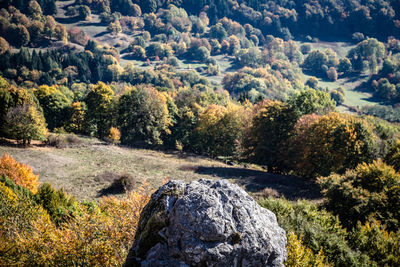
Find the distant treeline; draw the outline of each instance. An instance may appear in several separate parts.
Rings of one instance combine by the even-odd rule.
[[[200,11],[206,11],[212,24],[224,17],[233,18],[242,24],[249,23],[262,30],[266,34],[271,34],[282,37],[312,35],[310,36],[326,39],[334,39],[341,38],[350,39],[353,34],[358,32],[367,36],[385,39],[389,36],[395,36],[400,33],[399,16],[400,5],[399,1],[382,1],[342,0],[338,1],[334,0],[267,1],[253,0],[236,1],[220,0],[201,0],[165,1],[147,0],[143,1],[127,0],[120,0],[102,1],[97,0],[89,2],[104,10],[119,11],[124,15],[130,15],[134,5],[139,5],[143,13],[155,12],[160,7],[165,7],[171,3],[179,7],[183,7],[188,13],[197,15]],[[88,0],[78,2],[88,3]]]

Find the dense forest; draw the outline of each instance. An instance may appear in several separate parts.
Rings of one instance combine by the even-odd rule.
[[[38,143],[48,147],[64,148],[84,136],[91,136],[112,145],[196,154],[230,163],[256,166],[273,175],[297,176],[319,187],[322,199],[316,203],[306,200],[295,202],[267,195],[257,199],[260,205],[273,211],[287,234],[288,266],[400,266],[400,126],[400,70],[400,2],[395,0],[380,1],[346,0],[259,1],[211,0],[194,1],[76,0],[61,1],[49,0],[13,1],[0,1],[0,136],[3,143],[15,142],[24,149]],[[83,200],[47,183],[39,184],[38,175],[27,165],[20,163],[7,153],[0,160],[0,265],[69,265],[118,266],[123,263],[134,236],[141,210],[149,199],[152,188],[145,185],[139,188],[129,185],[129,175],[117,177],[113,185],[127,194],[123,197],[106,197],[96,201]],[[352,104],[354,93],[367,95],[368,99]]]

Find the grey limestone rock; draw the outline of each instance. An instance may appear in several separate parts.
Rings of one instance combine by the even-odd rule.
[[[227,266],[231,267],[242,266],[283,266],[286,258],[286,238],[285,231],[277,225],[276,216],[270,211],[261,207],[240,187],[223,180],[203,180],[187,183],[180,181],[171,181],[158,189],[142,212],[134,242],[124,266]]]

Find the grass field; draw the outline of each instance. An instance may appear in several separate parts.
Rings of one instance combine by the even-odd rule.
[[[108,145],[93,138],[80,137],[85,143],[84,147],[58,149],[56,148],[36,145],[28,148],[24,148],[9,144],[0,145],[0,154],[6,152],[20,162],[30,165],[39,176],[40,182],[49,182],[57,188],[63,188],[69,193],[81,199],[97,199],[101,190],[109,186],[111,182],[101,178],[103,173],[108,172],[120,173],[129,172],[136,180],[136,186],[142,185],[145,179],[153,189],[159,187],[164,179],[190,181],[202,178],[213,179],[227,179],[244,187],[248,192],[258,194],[266,188],[275,195],[283,196],[289,199],[307,198],[306,199],[320,199],[319,189],[316,185],[301,178],[293,176],[271,175],[259,168],[248,168],[238,165],[232,166],[209,158],[175,152],[168,153],[151,150],[124,148],[118,146]]]
[[[319,79],[319,86],[323,88],[328,88],[330,91],[339,87],[341,87],[344,89],[346,98],[344,105],[349,106],[357,107],[359,108],[363,106],[377,104],[376,99],[372,98],[372,94],[355,90],[355,88],[359,87],[362,83],[368,80],[369,76],[367,74],[363,74],[358,77],[341,78],[336,81],[332,82],[327,80]],[[345,57],[348,53],[355,45],[349,43],[339,42],[317,42],[313,43],[303,42],[297,42],[300,47],[303,44],[309,44],[312,46],[312,50],[318,50],[323,51],[328,48],[330,48],[337,53],[338,57],[341,58]],[[303,80],[305,81],[311,77],[311,76],[303,73]]]

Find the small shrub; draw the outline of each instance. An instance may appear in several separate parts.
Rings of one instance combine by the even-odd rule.
[[[116,128],[115,127],[111,127],[110,130],[108,138],[111,140],[112,144],[118,143],[120,140],[121,135],[120,131]]]
[[[38,191],[35,196],[36,202],[42,206],[46,210],[50,216],[51,220],[57,225],[67,221],[74,216],[77,209],[77,203],[75,199],[64,192],[63,189],[59,190],[55,190],[49,183],[45,183],[40,186]]]
[[[287,235],[287,259],[285,265],[289,267],[295,267],[314,266],[318,267],[329,266],[333,266],[327,262],[322,250],[322,249],[316,254],[313,253],[311,249],[305,246],[302,242],[302,237],[298,238],[294,232],[289,232]]]
[[[73,147],[80,147],[83,143],[76,135],[72,134],[66,134],[68,135],[60,134],[49,134],[47,138],[46,144],[49,146],[52,146],[60,149],[64,148]]]
[[[82,145],[83,144],[82,140],[78,138],[75,134],[69,134],[65,136],[65,140],[67,144],[68,147],[78,147]]]
[[[57,134],[49,134],[47,137],[46,145],[58,148],[66,148],[67,146],[65,140],[62,136],[63,135]]]
[[[268,187],[266,188],[262,191],[262,195],[264,198],[273,197],[277,198],[280,197],[280,193],[276,190]]]
[[[118,175],[114,173],[109,172],[102,174],[102,179],[104,179],[108,180],[113,179],[111,185],[106,188],[105,188],[100,191],[100,195],[117,194],[122,194],[132,190],[136,184],[136,182],[134,178],[131,174],[127,173],[123,173]]]

